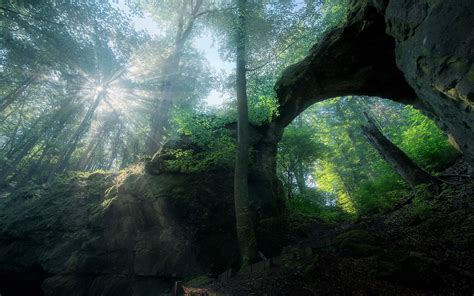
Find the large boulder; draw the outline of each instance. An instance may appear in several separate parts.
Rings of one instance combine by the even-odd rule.
[[[234,222],[231,177],[224,172],[208,172],[204,174],[165,173],[158,175],[145,174],[141,164],[117,175],[106,174],[76,175],[58,180],[49,186],[40,186],[26,189],[1,199],[0,230],[0,275],[9,275],[0,279],[0,292],[7,294],[21,291],[21,286],[41,287],[49,295],[158,295],[171,287],[174,280],[204,273],[217,273],[231,266],[238,257]]]

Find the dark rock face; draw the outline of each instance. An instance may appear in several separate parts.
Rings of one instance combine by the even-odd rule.
[[[206,273],[217,274],[238,263],[233,194],[233,174],[230,168],[217,168],[211,171],[189,172],[167,168],[165,160],[173,158],[166,149],[179,148],[199,149],[185,141],[170,143],[155,163],[147,163],[147,173],[143,164],[132,167],[117,175],[96,173],[89,175],[78,175],[58,180],[50,185],[24,189],[0,200],[0,276],[0,293],[20,293],[23,286],[31,287],[22,294],[47,295],[159,295],[171,289],[175,280]],[[254,168],[249,184],[256,230],[259,240],[259,249],[269,257],[279,252],[283,237],[282,205],[272,199],[281,195],[272,191],[268,180],[264,178]]]
[[[415,89],[419,99],[415,106],[425,111],[433,116],[444,130],[453,136],[470,164],[474,166],[474,115],[473,111],[474,101],[474,1],[415,1],[401,0],[399,1],[390,1],[385,12],[388,33],[396,39],[396,61],[410,85]]]
[[[0,222],[0,273],[15,278],[17,287],[11,287],[10,291],[19,291],[22,285],[40,286],[47,295],[158,295],[170,288],[175,278],[181,278],[203,273],[217,273],[229,267],[238,256],[236,244],[230,176],[218,172],[201,175],[168,173],[155,176],[143,173],[142,168],[137,167],[117,176],[96,174],[86,177],[78,177],[63,183],[27,191],[23,194],[2,199]],[[2,277],[0,289],[5,287]]]
[[[272,124],[269,135],[280,134],[283,128],[310,105],[328,98],[345,95],[360,95],[377,96],[405,103],[412,104],[433,117],[438,123],[456,142],[470,164],[474,168],[474,115],[472,111],[474,103],[474,31],[471,26],[474,22],[474,1],[436,0],[431,1],[393,0],[389,1],[373,0],[371,1],[354,1],[348,20],[342,27],[327,33],[303,61],[289,68],[283,75],[276,88],[280,103],[280,116]]]
[[[354,6],[346,24],[324,35],[321,41],[314,46],[307,57],[300,62],[290,67],[285,71],[275,87],[278,95],[280,106],[280,116],[273,122],[284,127],[290,123],[293,119],[311,105],[329,98],[347,95],[355,95],[378,96],[405,103],[414,103],[416,95],[413,89],[407,82],[402,72],[398,69],[395,59],[395,41],[391,36],[387,35],[384,17],[376,7],[362,4],[367,1],[359,1]]]

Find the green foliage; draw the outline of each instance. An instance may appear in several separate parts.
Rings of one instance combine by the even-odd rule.
[[[458,152],[449,144],[446,137],[433,121],[426,117],[422,113],[410,106],[407,106],[402,109],[395,109],[398,113],[391,113],[392,118],[389,123],[386,118],[382,118],[382,123],[386,128],[389,137],[416,162],[425,169],[435,172],[445,167],[450,163],[458,156]],[[365,215],[383,212],[389,209],[394,205],[402,198],[404,198],[410,194],[409,188],[393,170],[382,162],[380,161],[374,168],[372,180],[366,180],[360,183],[354,195],[358,209],[359,215]],[[428,192],[425,187],[417,190],[419,192]],[[394,104],[386,101],[385,105],[390,106]],[[379,104],[376,110],[382,111]]]
[[[401,199],[406,197],[410,192],[409,187],[403,181],[388,165],[381,163],[374,172],[375,177],[369,180],[362,181],[354,193],[354,198],[358,214],[362,216],[373,214],[381,213],[393,207]]]
[[[379,213],[389,210],[401,200],[407,197],[411,192],[408,186],[400,177],[379,155],[365,140],[358,128],[365,120],[362,115],[363,111],[368,111],[374,115],[388,137],[411,157],[416,162],[424,168],[434,172],[438,171],[451,162],[459,155],[454,148],[448,143],[447,138],[434,122],[412,107],[405,107],[399,104],[386,100],[349,97],[344,97],[339,99],[329,100],[318,104],[302,115],[305,124],[299,127],[294,124],[289,127],[291,134],[297,134],[293,129],[297,130],[308,137],[307,131],[311,131],[312,136],[325,146],[317,158],[310,159],[306,168],[311,171],[314,182],[319,190],[336,196],[336,203],[345,213],[361,216]],[[304,138],[294,141],[288,140],[288,146],[293,147],[305,142]],[[284,184],[289,182],[282,178]],[[293,154],[303,154],[299,151]]]
[[[227,119],[210,115],[198,115],[188,112],[181,112],[175,119],[175,123],[179,126],[178,133],[189,138],[190,142],[197,145],[198,149],[194,150],[172,149],[166,152],[173,156],[173,159],[167,161],[168,165],[175,170],[191,172],[195,172],[223,167],[232,167],[235,155],[235,141],[232,135],[232,130],[228,128],[229,124]]]
[[[425,116],[419,111],[410,106],[406,106],[404,111],[406,112],[408,119],[407,128],[403,129],[400,135],[400,147],[413,159],[421,166],[430,171],[436,171],[441,169],[453,161],[459,154],[448,141],[446,135],[436,126],[434,122]]]
[[[321,155],[324,147],[314,135],[314,130],[310,127],[290,125],[292,126],[287,127],[281,140],[278,147],[278,157],[277,161],[278,165],[278,173],[280,178],[283,182],[287,192],[290,196],[295,190],[296,186],[302,186],[306,187],[306,180],[313,164]],[[299,188],[300,193],[304,192],[304,188]]]
[[[302,217],[319,219],[326,223],[334,223],[351,220],[353,216],[345,212],[333,203],[335,197],[331,195],[316,189],[309,189],[307,193],[294,196],[294,198],[287,200],[287,205],[292,215]]]
[[[319,143],[314,135],[314,130],[310,127],[305,126],[297,127],[293,125],[287,128],[286,128],[282,139],[279,144],[279,155],[281,160],[284,161],[293,162],[301,164],[312,164],[319,158],[322,153],[324,146],[320,143]]]
[[[249,103],[249,120],[252,124],[257,125],[270,122],[274,117],[278,115],[278,103],[275,97],[261,95],[255,99],[251,99]]]
[[[424,186],[418,186],[415,190],[415,195],[413,198],[412,204],[409,209],[409,214],[413,217],[422,220],[428,219],[433,213],[433,205],[431,201],[432,197],[430,191]]]

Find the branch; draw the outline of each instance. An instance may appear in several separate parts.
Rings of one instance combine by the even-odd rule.
[[[26,17],[32,18],[37,20],[41,20],[52,24],[60,26],[64,26],[64,24],[60,23],[58,23],[48,20],[44,18],[38,17],[36,17],[19,12],[12,10],[2,6],[0,6],[0,10],[1,10],[14,14]]]
[[[196,18],[197,18],[204,15],[209,14],[222,12],[230,10],[234,10],[238,8],[236,7],[228,7],[230,8],[218,9],[213,9],[205,10],[201,12],[194,15],[195,17]]]

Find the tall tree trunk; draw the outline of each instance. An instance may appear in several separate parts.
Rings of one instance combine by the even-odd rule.
[[[125,168],[131,163],[129,150],[128,149],[127,144],[126,142],[123,146],[122,151],[122,156],[119,169],[121,169],[120,170]]]
[[[96,155],[98,149],[102,144],[104,137],[103,139],[104,135],[96,140],[94,145],[92,149],[90,150],[84,163],[82,168],[83,168],[84,171],[91,171],[91,169],[93,165],[93,161]]]
[[[384,135],[373,119],[365,111],[364,114],[368,123],[366,126],[361,126],[364,135],[368,141],[379,153],[386,162],[390,164],[399,175],[412,187],[422,184],[437,184],[439,181],[417,165],[400,149],[387,138]]]
[[[295,178],[298,188],[300,194],[305,194],[306,192],[306,188],[305,169],[303,163],[300,159],[297,159],[296,163],[294,167],[295,168],[294,172]],[[295,120],[295,125],[296,123],[297,127],[302,128],[303,126],[303,120],[302,116],[298,116]]]
[[[17,167],[23,159],[37,143],[39,137],[35,135],[35,136],[28,141],[25,146],[22,146],[22,148],[16,156],[12,163],[8,164],[8,166],[1,171],[0,174],[0,185],[6,184],[9,178],[10,174],[12,174],[17,168]]]
[[[37,172],[43,168],[42,164],[43,160],[45,157],[49,152],[51,148],[50,144],[46,143],[41,155],[34,163],[30,165],[27,171],[21,178],[16,186],[18,188],[20,188],[24,186],[27,182],[31,180],[33,176],[35,176],[36,172]]]
[[[237,233],[240,250],[241,262],[241,266],[246,266],[254,262],[257,258],[257,252],[256,239],[252,221],[248,188],[248,164],[249,142],[248,110],[247,97],[246,64],[247,60],[246,43],[246,20],[247,0],[238,0],[238,22],[236,36],[236,49],[237,53],[236,76],[237,103],[238,111],[237,145],[234,182],[234,197]]]
[[[112,143],[112,149],[110,157],[106,165],[106,170],[110,170],[112,167],[117,157],[119,149],[122,147],[120,147],[121,143],[121,136],[123,129],[123,125],[120,124],[119,128],[117,130],[115,135],[114,140]]]
[[[168,61],[170,65],[166,67],[164,71],[166,76],[165,80],[162,84],[160,94],[160,99],[157,103],[153,112],[150,129],[150,134],[148,140],[148,154],[153,155],[160,150],[165,128],[168,122],[169,114],[172,104],[172,99],[174,88],[174,81],[178,73],[176,69],[178,68],[180,59],[173,54],[172,60]]]
[[[83,151],[81,156],[75,167],[75,169],[80,170],[85,170],[91,154],[91,151],[93,151],[97,145],[102,136],[102,130],[101,128],[100,132],[95,135],[91,140],[87,146],[87,148]]]
[[[185,43],[190,36],[195,22],[199,15],[199,11],[203,3],[203,0],[192,1],[182,0],[182,6],[179,13],[177,27],[177,31],[172,51],[163,69],[164,76],[164,80],[161,84],[160,91],[160,99],[153,110],[149,136],[147,146],[148,153],[155,158],[161,147],[164,134],[164,130],[169,120],[169,113],[173,104],[173,96],[176,78],[179,73],[179,65],[184,49]],[[188,5],[191,5],[191,15],[187,21],[186,19],[186,10]]]
[[[16,124],[14,129],[8,138],[9,138],[8,142],[5,143],[3,147],[4,148],[6,152],[6,147],[10,147],[7,153],[5,154],[9,155],[12,151],[14,149],[17,138],[18,132],[21,124],[23,120],[23,108],[24,104],[22,104],[19,109],[18,111],[19,113],[19,117]]]
[[[300,164],[299,163],[296,167],[295,172],[295,177],[298,188],[300,194],[305,194],[306,192],[306,183],[304,170],[302,165]]]
[[[6,182],[10,174],[17,170],[20,163],[40,141],[44,139],[48,142],[58,137],[59,133],[64,129],[66,122],[70,120],[71,116],[70,112],[64,112],[65,108],[70,104],[68,100],[57,112],[53,117],[44,122],[42,117],[34,122],[27,133],[24,134],[21,139],[17,140],[11,147],[10,151],[7,154],[7,159],[14,159],[8,166],[0,170],[0,182]],[[52,130],[49,134],[48,132],[52,127]],[[58,124],[55,122],[59,120]],[[47,151],[52,150],[48,148]],[[57,140],[53,141],[57,143]]]
[[[27,144],[30,143],[31,139],[36,137],[37,139],[36,135],[41,128],[40,126],[42,117],[40,117],[40,119],[34,121],[32,125],[28,130],[28,131],[23,133],[23,134],[19,139],[15,141],[15,143],[10,145],[10,149],[9,150],[6,154],[6,158],[10,159],[14,157],[18,154],[18,152],[24,149],[25,145],[29,145]]]
[[[56,169],[53,169],[52,173],[49,178],[53,177],[55,173],[60,173],[64,171],[68,164],[72,154],[75,150],[79,141],[88,129],[95,111],[104,97],[104,93],[98,92],[96,95],[92,104],[89,108],[86,114],[74,134],[71,138],[66,145],[65,150],[61,156],[58,162]]]
[[[367,169],[367,177],[368,177],[373,180],[374,178],[373,174],[370,168],[369,163],[366,157],[364,152],[361,148],[359,144],[358,146],[357,143],[356,137],[354,134],[354,130],[350,127],[349,126],[347,133],[356,153],[356,155],[359,161],[360,166]],[[359,175],[363,174],[361,173],[363,172],[359,171]]]

